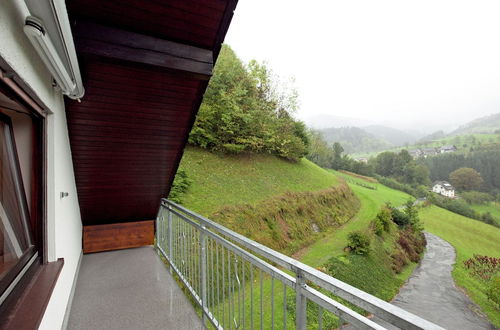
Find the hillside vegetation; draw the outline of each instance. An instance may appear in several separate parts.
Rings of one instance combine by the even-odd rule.
[[[373,230],[371,223],[384,204],[388,202],[395,206],[402,205],[411,197],[407,194],[387,187],[370,178],[323,169],[304,159],[297,162],[289,162],[270,155],[243,154],[237,155],[214,154],[202,149],[190,147],[186,151],[180,166],[192,182],[191,187],[182,197],[182,204],[224,225],[253,239],[320,269],[334,276],[384,299],[391,299],[410,275],[416,264],[410,261],[398,274],[394,270],[394,257],[400,249],[397,244],[402,232],[394,231],[378,236],[372,236],[371,252],[366,255],[356,255],[345,250],[350,232]],[[500,322],[497,312],[484,293],[484,284],[470,276],[463,266],[463,261],[477,254],[499,257],[500,230],[485,224],[433,206],[420,211],[420,216],[426,230],[437,235],[450,242],[457,250],[457,262],[453,274],[457,284],[464,288],[471,297],[497,326]],[[272,287],[265,279],[263,295],[270,296]],[[277,309],[281,303],[280,293],[275,292]],[[334,317],[328,323],[333,326],[338,325]],[[289,322],[293,323],[291,313]]]
[[[323,136],[325,141],[330,144],[337,142],[341,144],[347,154],[367,152],[387,149],[391,147],[392,145],[386,141],[377,137],[361,128],[355,127],[344,127],[340,128],[330,128],[319,130]]]
[[[192,182],[188,192],[181,197],[183,205],[224,225],[248,237],[279,251],[290,254],[318,239],[326,231],[338,227],[352,218],[359,208],[359,202],[348,186],[338,180],[335,175],[304,159],[297,162],[289,162],[270,155],[232,155],[214,154],[198,148],[187,148],[180,167]]]
[[[296,163],[286,161],[270,155],[228,155],[212,153],[199,148],[187,147],[180,165],[180,169],[185,171],[192,182],[191,186],[187,193],[182,196],[182,204],[196,212],[208,216],[223,207],[244,204],[255,204],[275,196],[290,192],[316,191],[329,188],[339,183],[335,175],[319,167],[306,159],[302,159]]]
[[[397,239],[400,232],[393,225],[391,231],[379,236],[372,235],[371,252],[367,255],[359,255],[345,251],[350,233],[354,231],[371,232],[371,222],[386,202],[399,206],[408,199],[408,195],[381,185],[370,178],[369,187],[376,186],[377,191],[367,188],[363,176],[352,177],[347,174],[325,170],[304,159],[298,162],[291,162],[269,155],[250,154],[228,155],[212,153],[199,148],[189,147],[185,152],[180,167],[192,183],[188,191],[181,196],[182,204],[248,237],[329,273],[386,300],[391,299],[409,275],[416,264],[412,263],[398,274],[393,269],[392,255],[398,250]],[[283,295],[281,291],[273,293],[270,279],[266,277],[263,282],[263,294],[269,298],[274,295],[277,310],[281,309]],[[333,327],[338,322],[332,315],[324,320]],[[288,306],[290,310],[288,323],[293,325],[293,306]],[[265,325],[269,325],[271,321],[266,315]],[[286,304],[294,303],[291,297]],[[277,327],[283,321],[278,319]],[[261,293],[255,292],[256,298]]]
[[[458,135],[476,133],[492,133],[500,129],[500,113],[499,113],[479,118],[472,121],[460,127],[456,130],[451,133],[451,135]]]

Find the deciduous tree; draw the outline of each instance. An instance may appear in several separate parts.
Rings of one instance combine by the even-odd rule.
[[[479,172],[478,172],[472,168],[463,167],[456,170],[449,174],[449,180],[457,189],[465,191],[472,190],[476,190],[480,188],[483,183],[483,180]]]

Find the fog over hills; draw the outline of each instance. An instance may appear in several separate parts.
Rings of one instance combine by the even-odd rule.
[[[329,143],[338,142],[342,145],[347,153],[359,153],[383,150],[392,147],[402,146],[414,143],[418,141],[427,141],[452,135],[459,135],[479,133],[494,133],[500,131],[500,113],[495,114],[475,119],[462,125],[451,130],[448,123],[431,122],[424,127],[419,127],[410,123],[396,127],[373,122],[369,120],[329,115],[323,115],[312,117],[305,123],[310,127],[319,130],[323,135],[324,139]],[[404,128],[409,125],[413,129]]]

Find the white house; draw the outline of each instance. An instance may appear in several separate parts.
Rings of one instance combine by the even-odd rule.
[[[455,152],[457,151],[457,147],[454,145],[445,145],[440,147],[439,150],[440,153],[448,153]]]
[[[454,198],[455,196],[455,190],[453,186],[449,183],[446,181],[437,181],[433,183],[432,190],[434,192],[450,198]]]

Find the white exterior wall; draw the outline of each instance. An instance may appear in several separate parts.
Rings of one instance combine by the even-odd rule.
[[[436,193],[440,194],[447,197],[455,197],[455,193],[454,190],[449,190],[445,189],[442,185],[436,184],[435,186],[434,184],[432,191]]]
[[[61,93],[52,89],[52,78],[26,37],[23,31],[25,17],[29,14],[24,2],[20,0],[1,0],[0,5],[0,57],[10,65],[18,76],[32,89],[52,113],[47,116],[47,129],[48,139],[47,143],[48,171],[47,181],[48,235],[48,255],[49,261],[54,261],[60,258],[64,258],[64,265],[39,329],[60,329],[63,323],[66,308],[70,295],[82,250],[82,229],[70,148],[64,106],[64,101]],[[63,199],[59,199],[60,192],[68,192],[69,196]]]

